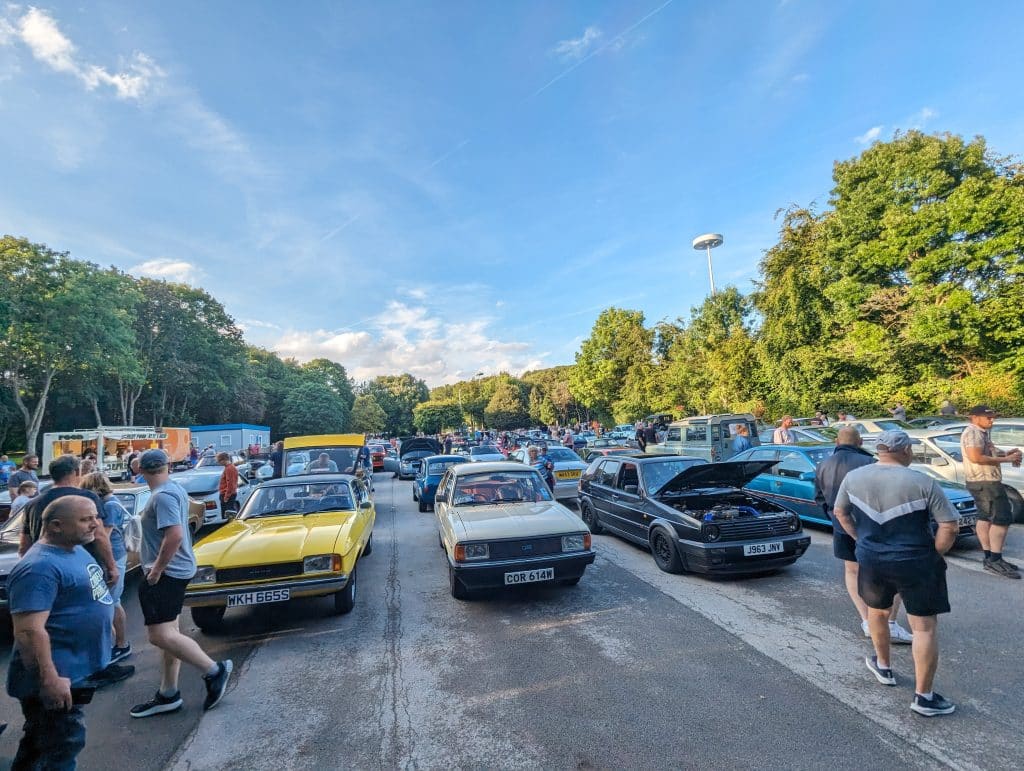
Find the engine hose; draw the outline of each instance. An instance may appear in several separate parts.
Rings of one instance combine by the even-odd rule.
[[[736,507],[738,511],[743,511],[748,513],[754,517],[759,517],[760,513],[753,507],[742,505]]]

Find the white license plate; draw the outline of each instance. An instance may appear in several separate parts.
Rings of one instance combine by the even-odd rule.
[[[535,582],[554,580],[554,568],[538,569],[505,573],[504,578],[505,585],[514,585]]]
[[[783,544],[780,540],[779,542],[770,542],[744,545],[743,550],[744,556],[758,556],[768,554],[783,552]]]
[[[967,515],[959,517],[959,527],[975,526],[976,522],[976,515]]]
[[[266,590],[229,595],[227,599],[227,607],[236,607],[252,605],[288,601],[290,598],[290,588]]]

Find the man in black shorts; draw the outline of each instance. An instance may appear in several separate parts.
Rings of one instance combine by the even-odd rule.
[[[877,442],[879,462],[849,471],[840,487],[834,507],[835,518],[856,541],[856,556],[859,564],[858,591],[869,609],[869,623],[876,654],[864,661],[878,682],[895,687],[896,679],[890,664],[890,637],[888,620],[896,593],[901,594],[913,635],[912,653],[915,665],[915,695],[910,708],[916,713],[927,717],[952,713],[956,706],[931,689],[938,661],[937,614],[950,612],[943,555],[952,547],[958,532],[958,516],[936,480],[907,467],[913,459],[911,439],[903,430],[882,431]],[[935,536],[931,535],[930,518],[939,525]]]
[[[866,637],[871,637],[868,621],[868,608],[858,593],[858,575],[859,569],[855,552],[855,542],[835,519],[833,511],[840,486],[848,473],[852,470],[875,462],[874,456],[862,449],[862,437],[853,426],[843,426],[838,431],[835,452],[817,467],[815,478],[816,501],[822,506],[833,522],[833,555],[844,562],[844,580],[847,591],[860,616],[862,633]],[[901,600],[898,594],[894,599],[889,621],[891,643],[908,645],[912,643],[913,635],[896,622]]]
[[[140,718],[176,711],[183,705],[178,683],[181,661],[190,664],[202,673],[207,692],[203,709],[212,709],[223,697],[232,669],[231,659],[215,663],[194,640],[180,632],[179,616],[182,611],[186,587],[196,573],[196,565],[188,523],[188,495],[180,485],[169,478],[169,458],[163,450],[153,449],[142,453],[139,467],[152,493],[141,517],[143,536],[141,554],[143,576],[139,586],[139,598],[149,641],[162,652],[161,684],[153,699],[130,709],[131,717]]]

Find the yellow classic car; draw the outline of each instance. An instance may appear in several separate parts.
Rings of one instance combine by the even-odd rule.
[[[537,471],[516,462],[459,463],[448,468],[439,484],[434,503],[440,544],[447,557],[451,595],[456,599],[469,599],[476,591],[540,582],[576,585],[595,558],[589,528],[575,513],[556,501],[550,489]]]
[[[335,613],[348,613],[353,607],[356,594],[357,560],[371,553],[375,511],[366,483],[350,474],[321,473],[287,477],[262,483],[249,498],[235,519],[196,544],[197,574],[187,588],[185,601],[197,626],[206,632],[218,628],[228,608],[289,601],[295,598],[334,595]]]

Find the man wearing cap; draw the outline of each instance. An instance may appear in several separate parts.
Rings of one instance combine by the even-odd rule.
[[[868,607],[868,620],[876,655],[865,659],[866,666],[880,683],[891,687],[898,684],[890,663],[890,631],[888,621],[896,593],[901,594],[913,635],[912,651],[915,667],[915,694],[910,708],[916,713],[928,717],[953,713],[955,705],[933,691],[933,681],[938,661],[937,614],[950,612],[946,582],[946,565],[942,555],[952,547],[958,532],[958,516],[936,480],[906,467],[914,460],[910,437],[902,430],[882,431],[877,442],[878,462],[851,470],[840,485],[834,508],[835,518],[856,542],[858,569],[858,592]],[[939,525],[933,537],[930,519]]]
[[[161,684],[153,699],[130,709],[131,717],[140,718],[177,711],[183,704],[178,684],[181,661],[189,663],[203,674],[207,692],[203,710],[213,708],[223,697],[233,666],[231,660],[215,662],[201,648],[195,640],[181,633],[179,623],[186,587],[195,574],[196,566],[188,523],[188,495],[178,483],[169,478],[169,457],[162,449],[150,449],[140,457],[140,469],[152,494],[141,516],[142,534],[141,555],[143,578],[139,586],[139,598],[149,641],[162,652]]]
[[[997,413],[987,405],[977,405],[968,412],[970,424],[960,436],[966,486],[973,497],[977,507],[976,533],[984,552],[983,566],[985,570],[1010,579],[1021,579],[1018,566],[1003,559],[1002,552],[1009,526],[1013,521],[1011,505],[1002,481],[1001,463],[1021,463],[1022,454],[1020,449],[1005,452],[995,447],[990,436],[990,431]]]

